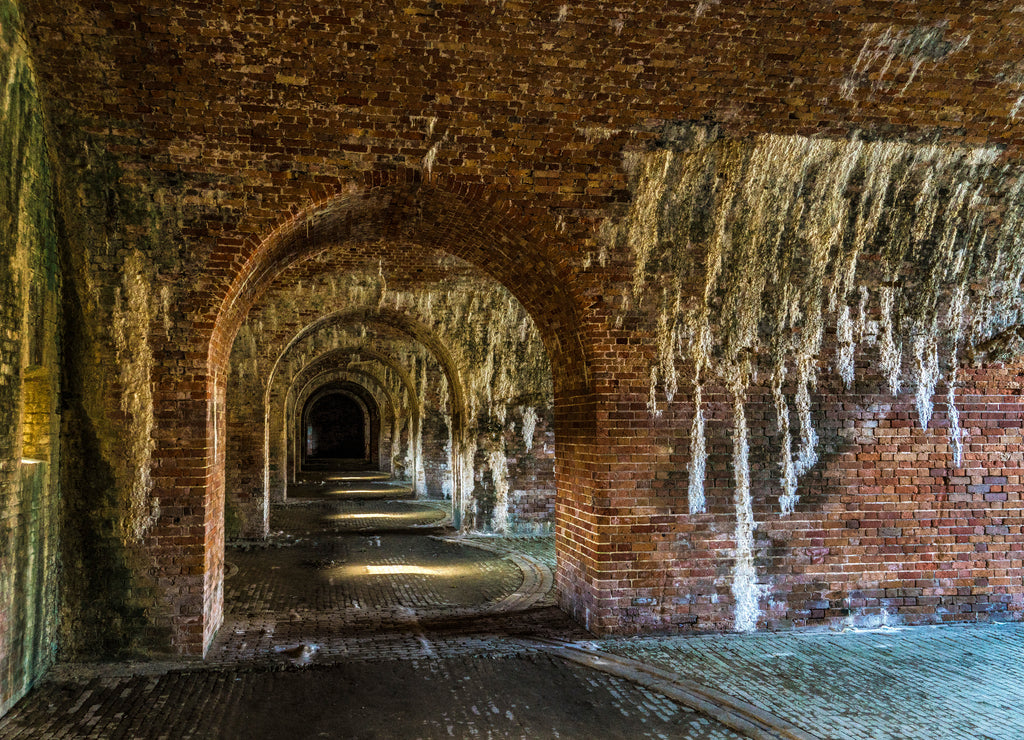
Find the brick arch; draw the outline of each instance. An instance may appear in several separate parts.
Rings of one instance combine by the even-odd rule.
[[[207,262],[194,289],[182,299],[190,318],[181,342],[191,350],[181,359],[170,357],[155,382],[154,405],[159,425],[154,434],[154,492],[166,513],[151,536],[157,570],[173,576],[164,580],[162,600],[167,610],[155,617],[167,631],[172,649],[185,654],[204,654],[223,619],[225,460],[225,404],[231,344],[248,311],[286,267],[333,245],[344,243],[368,246],[388,240],[417,249],[437,250],[464,259],[505,286],[533,318],[550,359],[555,397],[555,433],[558,446],[556,519],[569,548],[560,561],[558,587],[570,604],[593,602],[598,592],[593,582],[593,550],[598,544],[595,493],[604,489],[607,470],[598,451],[598,396],[589,347],[607,344],[599,322],[582,320],[590,304],[569,288],[573,285],[566,257],[574,252],[563,242],[550,215],[524,211],[487,189],[441,178],[424,183],[420,172],[376,173],[283,220],[265,239],[240,235],[253,232],[252,226],[224,236]]]
[[[317,356],[289,380],[285,388],[283,378],[269,390],[267,410],[267,425],[282,435],[287,435],[288,411],[288,397],[298,385],[308,385],[313,377],[336,370],[335,363],[348,362],[352,356],[371,358],[397,374],[407,397],[414,430],[419,425],[421,414],[412,378],[400,362],[385,353],[368,346],[362,345],[356,347],[334,349]],[[285,472],[285,476],[278,476],[281,486],[281,496],[272,488],[266,492],[269,498],[282,499],[286,496],[287,470],[294,470],[294,458],[291,466],[287,465],[289,449],[286,440],[277,451],[280,468]],[[265,459],[268,467],[266,479],[271,480],[269,466],[274,457],[270,434],[266,434],[267,444]]]
[[[274,362],[267,385],[265,406],[267,415],[264,424],[270,426],[269,415],[274,404],[273,396],[277,387],[278,369],[285,358],[304,339],[327,327],[356,324],[384,326],[393,329],[425,347],[437,362],[446,378],[451,396],[452,442],[456,449],[462,449],[466,442],[469,414],[462,376],[448,348],[441,342],[432,328],[396,309],[361,306],[338,311],[315,320],[299,331],[287,344]],[[412,381],[398,362],[385,363],[399,374],[410,398],[410,406],[413,410],[413,434],[418,433],[422,419],[422,409],[418,408]],[[453,499],[457,507],[463,501],[466,494],[462,489],[460,470],[461,462],[456,454],[452,471],[454,479]],[[264,434],[264,451],[265,479],[269,487],[271,455],[269,434]],[[418,457],[414,465],[413,486],[419,492],[418,463]],[[267,504],[273,494],[269,489],[265,494]],[[370,349],[364,349],[363,354],[369,353]]]
[[[287,433],[291,430],[297,430],[296,423],[299,417],[297,410],[302,408],[315,393],[332,383],[346,383],[362,387],[372,398],[380,411],[381,420],[397,418],[398,406],[390,390],[373,374],[365,370],[350,368],[341,369],[333,368],[322,372],[308,379],[302,387],[296,388],[294,384],[289,390],[281,433],[285,440],[286,448],[281,458],[280,467],[284,469],[283,477],[287,481],[289,475],[296,467],[294,463],[289,464],[289,459],[293,460],[297,459],[297,451],[294,444],[288,444]],[[390,460],[385,460],[380,451],[386,448],[385,442],[392,438],[386,424],[381,423],[377,443],[380,469],[390,473]]]
[[[379,456],[381,421],[380,407],[372,393],[360,384],[349,381],[338,381],[327,383],[311,390],[297,405],[299,412],[294,418],[292,428],[296,443],[302,446],[301,440],[305,440],[305,430],[309,416],[320,401],[331,395],[341,395],[353,400],[363,413],[365,453],[367,461],[372,461]],[[307,456],[303,453],[296,458],[304,463]]]
[[[302,340],[327,327],[356,324],[379,325],[394,329],[425,347],[433,355],[445,374],[453,401],[453,413],[465,418],[466,410],[466,401],[463,381],[450,352],[430,327],[402,312],[390,308],[364,307],[349,308],[323,316],[312,322],[295,334],[276,359],[268,377],[267,394],[268,403],[280,363]]]
[[[269,511],[271,501],[285,501],[288,483],[298,479],[286,475],[289,470],[294,471],[295,452],[287,443],[284,421],[287,416],[288,395],[295,382],[303,382],[324,366],[316,361],[323,357],[328,364],[350,356],[351,348],[342,349],[340,354],[321,353],[301,368],[290,368],[287,374],[279,371],[285,352],[278,358],[260,403],[250,404],[244,417],[233,419],[226,438],[225,470],[226,494],[229,499],[237,526],[236,534],[248,537],[265,537],[269,531]],[[372,349],[367,345],[358,345],[364,356],[371,357],[395,373],[409,400],[414,424],[419,424],[419,412],[412,379],[401,363],[390,356]],[[298,345],[292,344],[289,351]]]
[[[552,363],[555,391],[589,385],[590,374],[579,299],[569,291],[570,275],[561,256],[569,252],[549,215],[530,214],[486,189],[439,177],[425,182],[417,169],[387,173],[369,173],[364,180],[284,220],[259,244],[250,239],[211,258],[208,276],[212,284],[205,287],[202,294],[220,302],[209,307],[213,319],[209,342],[209,366],[214,372],[227,366],[232,340],[250,308],[284,269],[330,246],[342,243],[372,244],[387,241],[451,254],[474,265],[508,289],[533,318]]]

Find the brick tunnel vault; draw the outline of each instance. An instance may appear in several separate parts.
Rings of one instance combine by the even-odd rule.
[[[172,536],[187,546],[157,550],[157,568],[189,554],[189,577],[177,578],[164,595],[162,606],[169,612],[175,648],[179,653],[203,653],[222,620],[226,423],[225,405],[230,378],[229,351],[248,311],[279,273],[331,244],[350,243],[370,245],[387,240],[451,254],[476,266],[515,295],[536,324],[551,366],[554,404],[554,433],[558,444],[555,476],[559,502],[556,518],[563,543],[578,540],[585,533],[565,526],[582,500],[579,490],[589,484],[579,473],[587,431],[593,424],[593,396],[576,298],[568,292],[559,264],[550,255],[557,239],[511,207],[489,199],[485,193],[468,193],[437,183],[409,183],[398,177],[395,183],[348,190],[284,222],[261,243],[246,243],[246,260],[214,257],[194,295],[196,331],[190,345],[205,349],[205,361],[188,371],[197,391],[187,404],[173,402],[175,424],[165,425],[165,433],[177,439],[174,447],[158,444],[154,454],[158,494],[165,505],[179,505],[196,513],[189,524],[159,525],[153,541]],[[574,582],[581,558],[562,552],[563,580]],[[156,391],[156,404],[167,403],[176,387],[172,384]],[[195,450],[189,465],[182,465],[180,448]],[[530,273],[521,269],[524,259],[534,267]],[[173,467],[174,475],[160,474]]]

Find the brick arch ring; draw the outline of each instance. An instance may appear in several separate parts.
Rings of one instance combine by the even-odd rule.
[[[379,446],[381,422],[380,406],[372,393],[358,382],[348,381],[335,381],[318,386],[302,398],[292,427],[293,437],[299,453],[296,457],[297,466],[305,471],[307,452],[305,442],[305,432],[310,423],[310,418],[318,403],[331,396],[342,396],[350,400],[359,410],[362,416],[360,425],[362,434],[364,455],[367,461],[372,462],[379,458]]]
[[[451,406],[453,457],[453,507],[456,512],[456,525],[461,527],[462,519],[461,514],[468,493],[464,489],[461,467],[462,451],[466,444],[466,428],[468,421],[467,401],[461,372],[450,351],[429,326],[405,313],[393,309],[363,306],[350,308],[324,316],[303,328],[290,340],[275,362],[267,386],[265,406],[266,412],[266,424],[273,424],[269,414],[275,413],[278,406],[276,399],[282,397],[283,381],[278,371],[287,355],[293,352],[303,340],[326,328],[352,324],[385,326],[402,334],[423,346],[435,359],[446,379],[451,397]],[[423,411],[418,406],[413,380],[398,362],[366,346],[358,351],[376,358],[401,377],[413,414],[413,434],[417,434]],[[264,461],[266,468],[264,479],[269,487],[265,494],[270,498],[271,465],[273,454],[270,435],[266,433]],[[355,350],[333,350],[317,357],[331,358],[341,356],[331,353],[358,354]]]
[[[315,385],[315,379],[338,372],[361,373],[383,389],[394,411],[393,416],[398,419],[399,400],[393,397],[379,377],[369,372],[348,367],[354,358],[366,358],[395,373],[407,402],[410,422],[414,432],[420,422],[421,413],[410,375],[397,360],[382,352],[366,346],[331,350],[316,357],[291,380],[285,393],[277,392],[277,402],[270,405],[269,413],[273,415],[270,421],[280,440],[284,440],[296,416],[298,406],[307,389]],[[272,446],[268,450],[267,460],[272,461],[276,456],[284,467],[282,479],[294,482],[297,456],[292,447],[285,442],[285,446]],[[283,378],[280,386],[283,391],[284,382]],[[284,496],[274,496],[275,500]]]
[[[555,396],[555,435],[574,449],[594,435],[596,397],[590,369],[589,332],[582,319],[585,296],[572,291],[573,281],[565,257],[570,251],[549,213],[538,209],[528,211],[485,187],[437,177],[425,183],[418,171],[368,173],[361,182],[344,184],[321,200],[276,222],[255,220],[221,236],[184,301],[190,321],[182,342],[191,349],[174,371],[156,380],[156,410],[154,492],[166,510],[180,513],[160,521],[150,537],[152,570],[169,575],[157,586],[161,608],[153,617],[156,628],[166,630],[172,649],[182,654],[203,655],[223,620],[225,398],[232,342],[251,307],[287,267],[338,243],[370,245],[384,241],[448,253],[475,265],[507,288],[533,318],[550,358]],[[561,493],[572,479],[587,485],[588,475],[569,472],[579,466],[566,466],[558,486]]]
[[[331,368],[322,371],[310,378],[300,387],[293,386],[289,390],[289,401],[286,406],[281,432],[287,448],[281,462],[285,466],[284,479],[296,483],[300,453],[299,446],[301,439],[301,410],[309,404],[312,397],[326,387],[336,383],[346,383],[361,387],[372,397],[380,412],[381,421],[398,418],[398,406],[390,390],[373,374],[366,370]],[[377,462],[383,471],[387,466],[383,451],[391,437],[386,424],[381,423],[377,443]],[[287,490],[283,490],[282,498],[287,500]],[[371,448],[371,462],[374,454]]]

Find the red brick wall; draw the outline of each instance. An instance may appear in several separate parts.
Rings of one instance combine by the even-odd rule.
[[[763,132],[845,137],[855,130],[873,138],[1005,145],[1004,162],[1018,170],[1021,140],[1016,117],[1024,79],[1016,43],[1024,18],[1010,3],[855,3],[832,8],[809,2],[650,2],[626,7],[606,2],[548,3],[345,3],[319,8],[284,1],[238,13],[208,3],[161,0],[136,5],[25,0],[30,40],[64,165],[71,174],[104,170],[105,185],[74,194],[105,228],[78,280],[107,302],[127,251],[145,252],[156,280],[171,287],[174,310],[167,340],[155,353],[156,487],[163,513],[147,547],[162,572],[152,620],[174,632],[178,649],[195,652],[217,624],[223,449],[208,410],[214,387],[225,381],[234,334],[278,270],[333,243],[356,245],[374,261],[396,242],[457,254],[506,285],[533,316],[550,355],[554,388],[560,603],[581,621],[604,632],[698,624],[724,628],[728,621],[728,425],[713,421],[710,514],[691,518],[684,510],[686,400],[656,422],[645,408],[655,326],[641,317],[617,328],[613,305],[631,283],[625,256],[600,254],[602,224],[622,218],[631,197],[623,154],[650,146],[676,121],[712,121],[733,138]],[[938,585],[956,612],[1005,586],[1019,599],[1020,563],[946,547],[945,537],[979,537],[992,554],[1020,529],[999,501],[927,500],[965,475],[923,475],[837,446],[803,482],[801,510],[778,524],[764,508],[764,481],[775,477],[774,456],[754,457],[759,568],[779,598],[765,606],[770,619],[797,625],[863,608],[935,611],[916,568],[890,570],[885,554],[921,561],[970,563],[970,584]],[[856,397],[821,389],[815,412],[819,424],[883,430],[891,415],[858,416]],[[968,458],[981,478],[1011,476],[1002,454],[1018,454],[1019,440],[978,432]],[[977,375],[983,409],[965,410],[965,427],[991,429],[985,415],[1002,413],[1002,374]],[[904,495],[910,497],[921,525],[876,527]],[[981,517],[964,517],[978,534],[945,533],[946,508],[961,504]],[[771,440],[770,418],[753,404],[748,410],[753,445]],[[912,431],[913,454],[935,454],[928,436]],[[891,543],[863,544],[878,529],[901,530]],[[130,206],[143,214],[130,224],[111,215]],[[852,476],[852,462],[868,463],[875,476]],[[918,599],[916,604],[874,603],[875,598]]]
[[[779,512],[779,439],[770,392],[752,393],[747,405],[753,479],[757,581],[769,587],[761,603],[764,628],[945,622],[1020,618],[1024,605],[1021,546],[1024,539],[1024,506],[1021,502],[1021,421],[1023,384],[1019,365],[969,370],[957,392],[966,437],[963,468],[953,468],[942,404],[928,432],[921,431],[912,401],[883,393],[880,378],[860,378],[853,393],[824,388],[815,400],[814,415],[820,422],[822,461],[801,481],[796,512],[784,517]],[[731,586],[735,524],[731,446],[732,423],[729,397],[722,392],[709,399],[708,513],[691,516],[687,511],[685,466],[691,406],[674,403],[660,420],[650,421],[631,449],[631,459],[653,467],[652,476],[618,485],[617,512],[608,529],[618,536],[602,572],[610,603],[606,630],[631,632],[654,628],[730,629],[733,620]]]

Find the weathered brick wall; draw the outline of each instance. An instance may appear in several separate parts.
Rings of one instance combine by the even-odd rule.
[[[821,461],[800,483],[795,513],[782,515],[779,502],[779,433],[769,389],[751,389],[747,403],[754,521],[754,564],[760,586],[760,628],[871,626],[1021,618],[1024,607],[1021,546],[1024,535],[1024,505],[1021,501],[1021,417],[1023,384],[1019,365],[978,368],[967,372],[957,394],[966,441],[962,468],[952,465],[946,409],[940,406],[929,430],[921,430],[913,403],[885,392],[882,380],[865,367],[854,392],[845,391],[839,382],[823,383],[814,405],[814,418],[820,420]],[[707,513],[689,514],[686,493],[691,403],[672,403],[631,445],[631,458],[653,471],[631,486],[620,484],[613,525],[619,544],[602,563],[607,609],[591,615],[592,623],[607,620],[611,630],[629,633],[653,629],[729,630],[733,627],[736,507],[732,439],[734,433],[731,396],[722,390],[708,394]]]
[[[1024,505],[1021,498],[1022,449],[1021,445],[1022,381],[1020,364],[971,370],[958,390],[961,424],[967,429],[963,465],[953,465],[947,433],[948,419],[940,416],[926,433],[919,428],[913,405],[882,393],[824,398],[827,433],[833,448],[791,521],[765,513],[766,524],[760,547],[769,583],[777,580],[786,586],[768,600],[765,615],[769,627],[803,626],[838,621],[851,624],[912,623],[1021,618],[1024,602],[1022,591],[1022,543],[1024,539]]]
[[[140,575],[157,563],[156,592],[136,583],[132,599],[148,600],[148,623],[173,634],[175,649],[197,652],[218,624],[224,406],[211,403],[229,375],[228,353],[247,312],[282,267],[337,243],[358,246],[373,264],[391,242],[453,253],[480,267],[508,288],[532,315],[550,357],[554,387],[560,602],[594,629],[626,631],[679,624],[690,606],[711,626],[728,623],[728,557],[728,463],[712,461],[707,515],[686,513],[687,401],[655,421],[647,408],[651,368],[659,352],[657,310],[621,313],[621,298],[633,286],[632,254],[606,239],[638,200],[627,162],[672,140],[680,121],[705,121],[736,143],[762,133],[845,139],[858,130],[866,139],[1001,146],[998,165],[1020,171],[1019,111],[1024,77],[1016,47],[1024,17],[1011,3],[856,3],[833,9],[806,2],[649,2],[628,7],[606,2],[342,3],[323,8],[285,2],[237,11],[199,2],[148,2],[143,6],[26,0],[29,36],[70,185],[95,233],[78,279],[94,304],[85,323],[102,327],[113,314],[115,293],[131,293],[121,273],[128,254],[140,255],[151,298],[170,307],[152,319],[153,495],[161,509],[137,552],[127,557],[116,536],[100,554]],[[801,531],[765,548],[764,533],[786,530],[780,523],[756,530],[757,571],[780,595],[779,604],[761,603],[771,619],[797,623],[842,609],[846,592],[915,589],[920,579],[898,569],[894,585],[877,575],[858,528],[826,526],[826,508],[790,518]],[[120,394],[109,388],[92,394],[98,446],[112,467],[117,502],[136,501],[138,491],[111,451],[123,420],[136,441],[147,431],[145,406],[125,414]],[[822,500],[802,493],[801,507],[845,505],[843,480],[862,496],[874,496],[826,454],[801,485],[822,481]],[[821,389],[812,406],[816,422],[877,430],[888,417],[857,418],[844,394]],[[708,411],[711,453],[729,455],[729,399],[723,394]],[[1019,443],[981,433],[966,458],[1005,472],[998,456]],[[945,556],[940,543],[903,526],[895,545],[916,558]],[[971,560],[976,579],[1016,579],[1019,595],[1019,562]],[[817,576],[837,564],[841,552],[868,562],[867,576],[857,581],[854,561],[832,582]],[[871,465],[897,489],[926,486],[901,468]],[[97,340],[94,363],[116,377],[114,342]],[[751,398],[748,414],[752,447],[770,425]],[[1015,527],[1002,508],[987,506],[977,527]],[[754,481],[775,479],[775,456],[752,457]],[[825,530],[841,540],[823,555],[811,533]],[[942,607],[977,603],[979,585]],[[128,457],[138,471],[149,464],[143,444]],[[983,398],[1002,375],[976,378]],[[143,629],[126,617],[121,644]],[[964,408],[965,428],[988,429],[975,416]],[[133,520],[145,524],[147,507],[134,506]],[[921,437],[912,454],[935,454]],[[753,486],[755,517],[766,492]],[[1004,545],[995,528],[981,544]],[[118,590],[104,608],[128,600]],[[1002,218],[995,202],[985,218]]]
[[[5,81],[5,93],[0,104],[0,256],[0,466],[0,715],[13,705],[55,660],[59,612],[58,579],[61,492],[59,483],[60,457],[58,400],[60,392],[60,322],[58,311],[61,299],[57,209],[53,197],[54,178],[34,70],[24,42],[19,11],[13,2],[0,2],[0,75]]]

